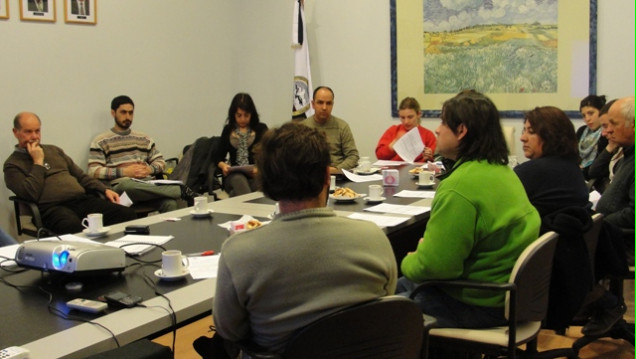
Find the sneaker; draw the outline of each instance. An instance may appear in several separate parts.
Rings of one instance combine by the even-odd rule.
[[[622,303],[612,308],[603,308],[599,310],[592,316],[590,320],[582,329],[582,333],[587,336],[600,336],[608,332],[623,316],[627,309],[624,303]]]
[[[202,195],[196,192],[195,192],[187,186],[182,184],[181,189],[181,198],[187,202],[188,206],[193,206],[194,204],[194,198]]]

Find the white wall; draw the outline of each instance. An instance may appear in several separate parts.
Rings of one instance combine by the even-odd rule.
[[[129,94],[137,104],[134,128],[151,133],[165,156],[173,156],[199,136],[219,135],[231,98],[236,92],[245,91],[253,96],[262,119],[271,127],[280,125],[290,118],[293,68],[291,43],[292,0],[191,0],[187,1],[125,0],[103,0],[98,2],[98,25],[65,25],[62,1],[57,1],[57,23],[24,22],[19,20],[18,0],[9,0],[10,20],[0,20],[0,41],[3,51],[0,61],[0,117],[4,130],[0,131],[0,159],[8,158],[15,140],[11,132],[13,115],[25,110],[37,112],[43,120],[43,142],[60,145],[80,166],[85,166],[90,138],[113,125],[109,110],[110,99],[119,94]],[[353,129],[361,155],[372,155],[378,138],[387,127],[395,122],[390,113],[390,24],[388,0],[306,0],[306,15],[314,86],[322,84],[331,86],[336,94],[334,114],[347,120]],[[618,0],[599,1],[598,58],[598,92],[611,98],[634,94],[634,3]],[[11,194],[0,181],[0,226],[15,234],[12,205],[6,198]],[[520,134],[521,120],[503,120],[504,124],[515,126]],[[434,130],[439,120],[429,119],[423,121],[424,126]],[[575,121],[577,128],[583,122]]]

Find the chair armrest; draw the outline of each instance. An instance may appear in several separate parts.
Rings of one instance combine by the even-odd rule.
[[[33,225],[38,229],[43,227],[43,225],[39,209],[36,203],[25,199],[20,198],[16,196],[10,196],[9,199],[15,202],[16,206],[15,207],[19,215],[20,213],[19,205],[23,205],[28,207],[31,213],[30,214],[32,218]]]
[[[417,293],[418,293],[426,287],[434,286],[445,287],[463,288],[480,289],[498,291],[512,291],[516,290],[516,285],[513,283],[500,283],[484,282],[464,280],[432,280],[430,281],[422,282],[412,291],[409,297],[413,299]]]

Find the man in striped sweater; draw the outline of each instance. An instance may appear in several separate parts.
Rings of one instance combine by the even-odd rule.
[[[111,111],[115,124],[113,128],[95,137],[91,143],[88,162],[88,174],[109,185],[119,194],[126,193],[134,203],[152,201],[159,201],[158,210],[163,213],[177,209],[177,199],[185,199],[190,205],[193,197],[198,195],[182,185],[158,185],[142,182],[146,180],[154,179],[156,175],[162,173],[165,167],[165,162],[162,155],[156,147],[152,138],[145,134],[131,129],[134,113],[134,103],[130,97],[122,95],[114,98],[111,103]]]

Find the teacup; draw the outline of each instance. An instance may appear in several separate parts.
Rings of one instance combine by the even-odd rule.
[[[375,184],[373,185],[369,185],[368,192],[369,190],[369,199],[372,200],[378,200],[382,199],[382,196],[384,192],[383,186]]]
[[[87,217],[83,218],[82,223],[81,221],[82,226],[86,228],[89,233],[97,233],[101,231],[103,227],[103,215],[100,213],[91,213],[93,214],[88,214]]]
[[[418,184],[424,186],[429,185],[433,185],[435,182],[435,172],[431,171],[421,171],[418,176],[419,176],[418,180]]]
[[[183,274],[185,269],[188,269],[189,263],[187,256],[184,256],[180,250],[168,250],[163,252],[162,253],[162,273],[166,276],[175,276]]]
[[[208,212],[207,203],[207,197],[205,196],[199,196],[194,198],[194,212],[198,214],[206,213]]]
[[[368,171],[371,169],[371,163],[369,157],[365,156],[361,157],[358,163],[358,170],[363,172]]]

